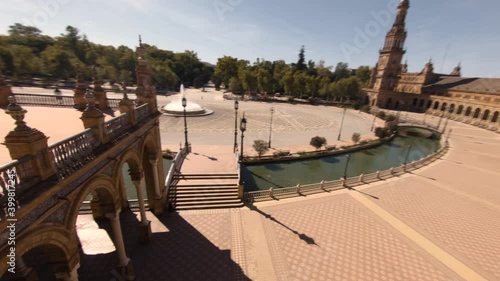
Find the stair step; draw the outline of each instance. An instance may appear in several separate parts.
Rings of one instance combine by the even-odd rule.
[[[211,195],[215,196],[219,195],[222,196],[238,194],[238,190],[236,189],[234,190],[211,190],[207,191],[199,190],[185,190],[173,191],[172,194],[175,194],[176,197],[181,196],[195,196],[193,195],[206,196]]]
[[[224,204],[206,205],[202,205],[182,206],[178,206],[176,207],[176,211],[185,211],[192,210],[211,209],[219,209],[238,208],[243,207],[244,204],[241,202],[237,203],[231,204]]]
[[[172,187],[177,189],[182,188],[204,188],[208,189],[213,188],[235,188],[239,187],[235,184],[233,182],[232,184],[228,183],[229,184],[178,184]]]
[[[186,173],[188,174],[176,174],[175,176],[181,177],[184,176],[238,176],[238,174],[237,173],[225,174],[190,174]]]
[[[187,200],[183,200],[179,201],[179,200],[174,201],[176,208],[177,209],[182,206],[191,206],[202,205],[206,206],[210,205],[231,204],[239,204],[243,202],[240,199],[236,198],[232,199],[220,200],[192,200],[194,199]]]
[[[233,203],[239,201],[237,193],[236,195],[224,197],[199,197],[201,196],[195,197],[177,197],[174,202],[177,206],[180,205],[184,205],[189,204],[187,205],[198,204],[217,204],[211,202],[218,202],[216,203],[225,202],[229,202]]]
[[[210,193],[178,193],[174,196],[176,196],[176,201],[177,199],[186,198],[220,198],[233,197],[237,197],[239,193],[235,192],[214,192]]]

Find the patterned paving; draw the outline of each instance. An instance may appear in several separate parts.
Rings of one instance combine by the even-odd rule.
[[[373,215],[344,194],[333,198],[317,200],[280,207],[263,208],[262,211],[271,215],[272,219],[263,218],[268,238],[271,245],[273,260],[278,260],[283,258],[286,262],[284,267],[276,269],[279,276],[278,280],[451,280],[449,276],[430,259],[409,244],[404,238],[376,220]]]

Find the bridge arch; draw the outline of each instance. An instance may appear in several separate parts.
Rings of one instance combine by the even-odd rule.
[[[125,184],[125,176],[123,173],[123,166],[128,163],[130,177],[133,175],[137,176],[142,177],[143,169],[141,158],[138,151],[132,148],[122,155],[117,163],[113,172],[114,185],[118,188],[118,193],[120,197],[122,203],[122,207],[128,207],[128,197]]]
[[[29,253],[33,250],[37,249],[42,251],[48,259],[50,265],[54,273],[64,273],[69,274],[78,268],[80,259],[77,246],[76,237],[67,229],[63,226],[58,226],[51,224],[44,224],[46,225],[41,225],[32,230],[22,234],[16,238],[16,257],[19,258]],[[2,276],[6,273],[9,265],[7,263],[9,260],[8,253],[2,253],[2,256],[0,260],[0,271]]]

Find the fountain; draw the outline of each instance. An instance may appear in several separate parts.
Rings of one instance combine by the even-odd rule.
[[[187,100],[186,106],[185,111],[186,109],[186,115],[191,117],[196,116],[206,116],[215,113],[211,110],[204,108],[200,105],[194,102]],[[184,108],[182,105],[182,99],[179,98],[173,101],[161,109],[164,115],[173,116],[184,116]],[[184,87],[185,86],[181,85],[180,92],[184,98],[185,96]]]

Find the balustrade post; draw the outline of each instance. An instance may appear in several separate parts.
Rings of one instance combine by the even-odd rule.
[[[377,171],[376,174],[376,178],[379,179],[380,179],[380,171]]]
[[[300,196],[301,192],[301,185],[299,184],[297,184],[296,189],[297,194],[299,194]]]
[[[390,171],[391,176],[394,175],[394,168],[392,167],[391,166]]]
[[[125,85],[123,87],[123,98],[119,103],[119,109],[121,114],[128,113],[129,115],[129,122],[132,126],[136,125],[137,121],[137,119],[134,102],[128,98],[128,94],[127,96],[128,91]]]
[[[325,182],[323,179],[320,184],[320,188],[323,190],[324,190],[324,186]]]
[[[274,193],[273,188],[272,186],[269,190],[269,196],[272,198],[274,198]]]
[[[359,177],[359,182],[360,184],[364,182],[364,174],[361,174]]]
[[[104,115],[99,109],[95,107],[95,97],[89,89],[85,96],[88,104],[80,119],[83,121],[85,129],[91,128],[93,132],[96,136],[100,143],[104,144],[108,142],[108,136],[104,120]]]
[[[25,157],[29,157],[31,158],[30,162],[40,179],[44,180],[50,177],[56,173],[56,168],[54,164],[53,157],[48,148],[48,138],[41,132],[36,129],[28,127],[24,121],[25,115],[27,111],[17,104],[14,97],[12,96],[8,98],[10,103],[5,113],[10,115],[16,122],[16,128],[8,133],[4,143],[9,151],[10,155],[13,160]]]

